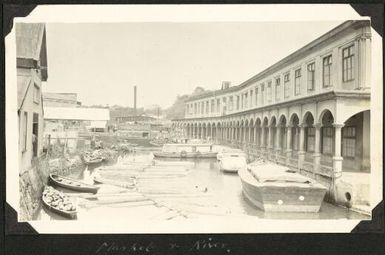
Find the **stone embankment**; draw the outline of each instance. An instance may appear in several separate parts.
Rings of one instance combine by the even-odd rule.
[[[44,157],[34,160],[32,168],[20,174],[19,183],[20,203],[19,220],[21,221],[32,220],[36,214],[41,204],[41,198],[44,187],[48,182],[48,177],[50,173],[54,173],[66,176],[73,172],[81,170],[85,167],[80,157],[80,156],[67,157],[61,156],[63,157],[52,159],[53,158]]]

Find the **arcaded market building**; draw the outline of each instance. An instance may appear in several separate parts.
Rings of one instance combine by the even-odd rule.
[[[279,163],[288,165],[323,178],[336,178],[344,172],[370,172],[370,119],[371,55],[371,35],[370,22],[366,20],[359,21],[347,21],[237,86],[222,85],[222,89],[190,97],[185,103],[185,117],[174,121],[174,125],[184,128],[186,136],[190,138],[205,138],[210,137],[221,144],[229,144],[249,150]]]

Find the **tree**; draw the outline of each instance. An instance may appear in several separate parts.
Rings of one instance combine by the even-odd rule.
[[[167,109],[166,112],[166,118],[169,119],[175,119],[182,118],[184,117],[185,109],[184,103],[189,97],[188,95],[184,95],[180,96],[178,95],[172,106]]]

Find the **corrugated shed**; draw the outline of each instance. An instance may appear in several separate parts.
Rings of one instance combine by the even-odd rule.
[[[94,108],[69,107],[44,107],[44,119],[61,120],[78,120],[101,121],[107,121],[110,119],[109,110],[110,109]]]
[[[17,58],[21,58],[39,60],[40,56],[40,52],[43,38],[45,26],[43,23],[16,23],[16,50]]]

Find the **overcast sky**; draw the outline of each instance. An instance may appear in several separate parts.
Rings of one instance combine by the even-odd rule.
[[[133,106],[133,85],[138,87],[138,107],[146,107],[153,104],[158,104],[162,107],[170,107],[178,94],[190,94],[197,85],[209,89],[219,89],[222,81],[227,80],[237,85],[266,68],[340,24],[343,21],[327,22],[308,22],[230,23],[137,23],[47,24],[48,81],[44,88],[45,92],[71,92],[78,93],[78,98],[84,105],[101,104]]]

